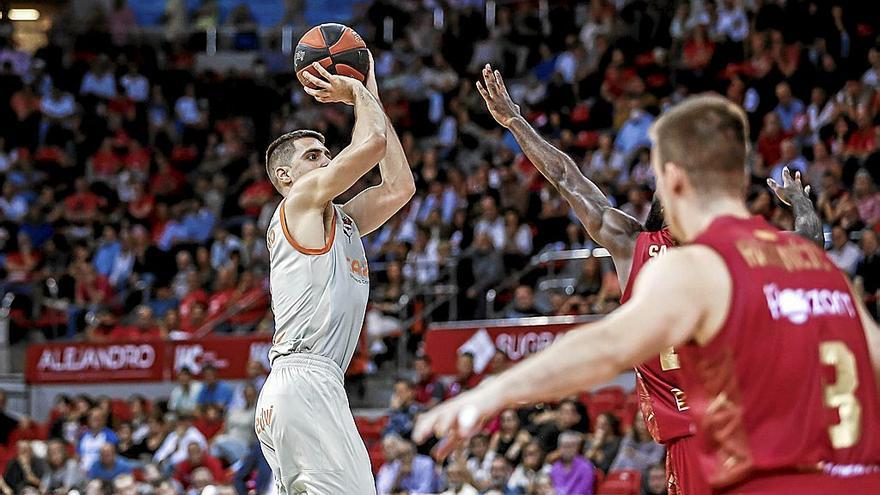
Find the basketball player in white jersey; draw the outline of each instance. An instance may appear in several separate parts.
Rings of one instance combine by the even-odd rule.
[[[304,73],[307,93],[324,103],[342,102],[354,106],[355,122],[350,145],[332,158],[320,133],[307,130],[293,131],[276,139],[267,149],[266,160],[268,176],[284,198],[273,215],[266,237],[270,254],[270,288],[276,328],[270,355],[272,370],[262,390],[257,407],[256,431],[266,459],[272,468],[278,490],[283,494],[358,494],[375,493],[369,457],[353,421],[343,383],[343,375],[356,348],[365,313],[369,290],[368,264],[360,237],[377,229],[409,201],[415,191],[414,181],[400,142],[380,104],[371,62],[367,86],[351,78],[331,74],[315,63],[320,78]],[[378,162],[382,183],[363,191],[342,206],[331,201],[351,187]]]

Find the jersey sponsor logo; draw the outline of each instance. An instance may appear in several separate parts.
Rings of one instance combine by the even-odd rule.
[[[664,244],[650,244],[648,247],[648,254],[650,258],[659,257],[666,254],[668,246]]]
[[[775,284],[766,284],[763,289],[771,315],[774,320],[787,319],[791,322],[799,325],[805,323],[810,317],[821,316],[848,316],[854,319],[857,314],[850,293],[838,290],[820,289],[799,289],[789,288],[781,289]]]
[[[369,270],[367,261],[364,259],[359,260],[346,257],[346,260],[349,267],[351,276],[354,281],[363,284],[369,282]]]
[[[266,431],[266,429],[270,427],[272,423],[274,410],[274,405],[271,405],[267,408],[261,408],[255,419],[255,432],[259,435]]]

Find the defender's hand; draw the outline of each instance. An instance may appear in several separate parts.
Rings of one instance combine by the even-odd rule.
[[[809,198],[810,186],[803,187],[801,179],[801,172],[797,170],[793,179],[788,167],[784,167],[783,172],[783,185],[781,186],[772,178],[767,179],[768,185],[782,202],[787,205],[791,206],[791,198],[795,196],[803,196]]]
[[[482,71],[484,81],[483,85],[479,80],[476,84],[478,91],[486,102],[489,111],[493,118],[501,125],[506,128],[510,126],[513,120],[520,116],[520,107],[512,101],[508,93],[500,72],[496,70],[493,71],[490,65],[486,64]]]
[[[442,459],[454,451],[456,447],[479,431],[483,424],[487,420],[503,406],[501,398],[494,387],[484,385],[475,389],[461,394],[449,401],[435,407],[429,411],[418,416],[413,433],[413,439],[420,444],[433,435],[442,440],[437,446],[437,456]]]
[[[301,72],[301,78],[318,89],[313,89],[304,83],[304,90],[318,101],[322,103],[344,103],[348,105],[353,105],[355,98],[355,92],[360,82],[350,77],[330,74],[323,66],[316,62],[311,65],[322,77],[317,77],[306,71]]]

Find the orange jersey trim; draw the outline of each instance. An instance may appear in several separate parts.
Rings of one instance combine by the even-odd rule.
[[[303,254],[310,255],[321,255],[329,252],[335,239],[336,229],[336,219],[337,213],[335,207],[333,207],[333,215],[331,223],[331,229],[329,237],[326,242],[325,246],[321,248],[307,248],[297,243],[289,231],[286,220],[286,216],[283,201],[280,210],[280,222],[284,236],[292,247]]]

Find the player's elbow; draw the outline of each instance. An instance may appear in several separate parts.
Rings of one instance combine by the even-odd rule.
[[[367,136],[362,147],[362,151],[369,159],[369,163],[377,163],[385,157],[387,141],[384,128],[380,130],[376,129]]]

